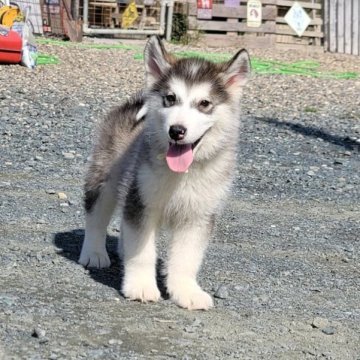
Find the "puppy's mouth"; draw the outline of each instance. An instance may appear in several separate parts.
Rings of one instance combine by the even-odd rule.
[[[169,143],[169,147],[166,156],[166,160],[169,168],[173,171],[179,173],[183,173],[187,172],[194,159],[194,155],[193,152],[196,147],[200,142],[203,136],[197,140],[193,143],[187,144]]]

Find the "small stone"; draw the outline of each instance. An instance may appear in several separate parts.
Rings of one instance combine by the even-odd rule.
[[[311,170],[307,172],[307,175],[311,176],[311,177],[315,175],[315,172]]]
[[[63,153],[64,158],[68,160],[71,160],[75,158],[75,155],[74,154],[70,152],[65,152],[67,153]]]
[[[353,154],[349,151],[345,151],[343,154],[346,156],[350,156]]]
[[[122,340],[118,339],[111,339],[108,341],[109,345],[121,345],[123,343]]]
[[[34,160],[38,161],[42,161],[43,159],[43,157],[41,156],[35,156]]]
[[[48,194],[52,195],[56,193],[57,192],[53,189],[47,189],[44,191]]]
[[[326,327],[321,330],[324,334],[328,335],[332,335],[336,333],[336,330],[332,327]]]
[[[60,203],[60,207],[69,207],[69,205],[66,201],[65,203]]]
[[[67,196],[64,192],[60,192],[57,194],[59,199],[62,200],[67,200]]]
[[[324,328],[328,326],[329,325],[329,321],[327,319],[319,317],[315,317],[312,322],[312,327],[317,328]]]
[[[34,328],[31,336],[37,338],[44,338],[46,334],[46,331],[42,329],[37,327],[38,328]]]
[[[333,163],[335,164],[333,165],[342,165],[343,164],[343,160],[339,159],[335,159]]]
[[[229,297],[228,287],[225,285],[220,285],[216,291],[214,295],[215,298],[224,299],[230,298]]]

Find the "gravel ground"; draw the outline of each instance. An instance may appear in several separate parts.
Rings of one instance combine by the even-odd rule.
[[[87,271],[76,263],[83,237],[82,187],[85,163],[89,153],[94,125],[108,110],[143,85],[143,65],[134,59],[134,51],[41,45],[42,53],[58,55],[60,65],[39,66],[34,72],[19,66],[0,66],[0,136],[0,242],[0,358],[9,359],[286,359],[360,359],[360,270],[359,266],[360,186],[360,80],[336,80],[296,76],[254,75],[244,94],[243,122],[236,179],[232,195],[219,221],[200,276],[201,285],[215,297],[216,308],[207,312],[190,312],[178,308],[168,300],[146,305],[125,300],[119,295],[120,265],[114,252],[119,225],[115,219],[109,230],[109,248],[113,264],[110,269]],[[256,57],[289,61],[312,59],[320,62],[321,68],[337,71],[360,71],[360,57],[325,54],[305,55],[293,52],[252,51]],[[160,240],[160,257],[164,259],[165,240],[162,236]]]

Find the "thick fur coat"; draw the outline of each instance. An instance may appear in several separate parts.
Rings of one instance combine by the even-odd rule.
[[[167,53],[158,37],[151,37],[145,49],[146,88],[119,107],[113,110],[100,126],[86,178],[85,191],[86,226],[84,242],[79,261],[84,266],[100,268],[110,266],[110,260],[105,247],[106,229],[115,207],[119,205],[122,215],[119,251],[125,269],[122,290],[124,297],[144,302],[158,300],[160,296],[156,281],[156,236],[161,227],[167,227],[171,233],[166,270],[166,286],[171,299],[179,306],[189,309],[209,309],[213,304],[212,298],[200,288],[196,279],[212,230],[215,216],[219,211],[231,185],[233,172],[236,165],[236,151],[239,133],[241,92],[250,72],[250,62],[246,50],[240,50],[229,62],[217,64],[201,59],[176,59]]]

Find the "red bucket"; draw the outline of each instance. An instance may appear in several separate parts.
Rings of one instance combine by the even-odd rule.
[[[15,64],[21,62],[22,40],[20,36],[17,32],[1,27],[0,30],[0,63],[11,63]]]

